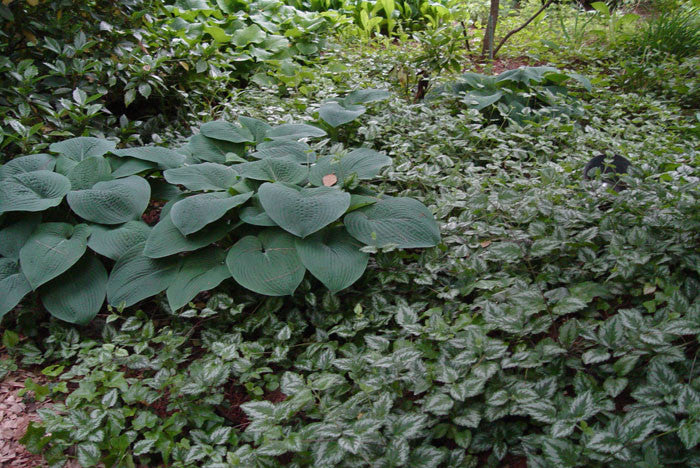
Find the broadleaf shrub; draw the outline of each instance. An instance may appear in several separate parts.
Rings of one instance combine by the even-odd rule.
[[[439,229],[430,211],[416,199],[380,196],[366,184],[392,163],[390,158],[367,147],[317,156],[302,139],[325,136],[323,129],[307,124],[272,125],[244,116],[235,123],[220,121],[206,123],[179,152],[159,147],[137,147],[116,149],[113,141],[81,136],[50,145],[50,151],[57,155],[41,154],[19,157],[0,167],[0,234],[10,242],[2,251],[0,293],[4,298],[0,314],[6,314],[31,290],[37,291],[48,311],[59,318],[76,323],[88,323],[102,307],[104,297],[112,306],[129,306],[165,290],[171,309],[179,309],[202,291],[212,289],[231,276],[242,286],[262,295],[279,296],[293,294],[308,271],[334,293],[350,286],[365,272],[369,256],[361,247],[418,248],[436,246],[440,240]],[[140,220],[149,205],[166,202],[153,228]],[[353,105],[373,101],[384,92],[352,93]],[[109,276],[100,256],[116,261]]]

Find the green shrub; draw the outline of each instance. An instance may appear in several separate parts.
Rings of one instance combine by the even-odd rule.
[[[576,105],[576,100],[569,96],[567,88],[564,83],[572,78],[587,90],[591,91],[591,85],[588,79],[576,73],[562,72],[552,67],[543,66],[539,67],[522,67],[518,69],[506,71],[496,76],[492,76],[469,72],[462,75],[458,81],[442,85],[430,93],[428,97],[432,99],[444,96],[457,98],[460,105],[483,112],[488,121],[513,121],[522,123],[528,120],[535,120],[545,115],[563,115],[574,116],[581,115],[582,109]]]
[[[375,178],[382,168],[391,164],[391,158],[367,148],[318,156],[300,139],[326,136],[325,130],[305,124],[286,124],[274,127],[254,118],[240,117],[237,124],[221,121],[209,122],[178,152],[160,147],[134,147],[117,150],[113,141],[87,137],[74,138],[50,145],[50,151],[58,155],[38,154],[16,158],[0,168],[0,233],[3,239],[0,262],[0,314],[4,315],[32,290],[37,292],[49,313],[71,323],[87,323],[100,311],[105,298],[112,306],[130,306],[165,290],[171,310],[182,308],[201,291],[210,290],[231,276],[242,286],[257,293],[272,296],[292,295],[308,271],[334,293],[352,285],[366,270],[370,251],[383,247],[416,248],[435,246],[441,237],[430,210],[413,198],[382,197],[361,182]],[[361,104],[383,95],[382,91],[355,91],[340,101],[355,108],[350,115],[355,119]],[[152,228],[139,218],[157,200],[168,200]],[[320,108],[322,117],[336,126],[347,118],[334,106]],[[104,258],[116,261],[108,275]]]
[[[246,86],[251,81],[267,85],[283,82],[295,85],[305,76],[300,70],[316,58],[324,46],[327,21],[318,14],[299,11],[279,1],[255,1],[248,3],[205,1],[177,1],[170,5],[163,1],[130,0],[113,5],[109,2],[59,0],[32,5],[24,1],[12,2],[0,10],[0,149],[4,149],[2,160],[43,149],[58,137],[89,135],[99,137],[108,136],[139,143],[164,140],[160,135],[165,122],[184,127],[188,110],[201,108],[229,95],[231,88]]]

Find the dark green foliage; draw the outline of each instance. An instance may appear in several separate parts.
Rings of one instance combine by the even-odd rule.
[[[24,0],[4,5],[0,19],[0,151],[0,161],[41,148],[58,137],[87,135],[116,137],[144,142],[152,139],[162,121],[183,123],[186,110],[201,107],[193,98],[225,96],[235,87],[244,87],[251,81],[266,85],[298,81],[302,67],[316,58],[324,46],[327,21],[316,14],[299,11],[278,1],[264,1],[248,3],[205,1],[176,1],[172,6],[163,1],[131,0],[117,3],[86,0],[59,0],[32,5]]]

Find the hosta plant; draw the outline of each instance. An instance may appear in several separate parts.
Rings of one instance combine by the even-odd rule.
[[[257,293],[272,296],[292,295],[308,271],[333,293],[348,287],[363,275],[370,257],[363,247],[423,248],[436,245],[441,237],[432,213],[416,199],[380,196],[365,184],[392,162],[388,156],[367,148],[322,155],[316,154],[303,139],[325,136],[325,130],[304,123],[272,126],[260,120],[241,116],[236,123],[217,121],[207,123],[178,151],[160,147],[135,147],[116,150],[115,142],[85,136],[51,144],[49,154],[36,154],[17,158],[0,167],[0,317],[15,307],[24,296],[35,290],[47,310],[54,316],[72,323],[88,323],[102,307],[105,297],[112,306],[129,306],[166,290],[171,309],[182,308],[201,291],[213,289],[228,278]],[[164,201],[157,224],[150,226],[141,219],[147,208],[156,206]],[[367,92],[353,92],[346,98],[359,106]]]
[[[588,91],[592,89],[590,81],[579,73],[563,72],[553,67],[545,66],[536,67],[522,67],[512,70],[508,70],[496,76],[492,76],[469,72],[462,75],[459,80],[438,87],[429,95],[432,99],[442,96],[458,97],[461,105],[480,111],[490,121],[513,121],[520,123],[530,120],[536,120],[545,115],[562,115],[576,116],[582,114],[582,108],[577,104],[577,100],[569,95],[565,82],[573,80]]]

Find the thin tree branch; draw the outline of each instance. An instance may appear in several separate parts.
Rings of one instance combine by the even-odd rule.
[[[495,49],[493,53],[494,58],[499,50],[510,37],[520,31],[526,27],[538,16],[548,7],[555,1],[553,0],[548,0],[538,11],[523,24],[519,27],[507,33]]]

